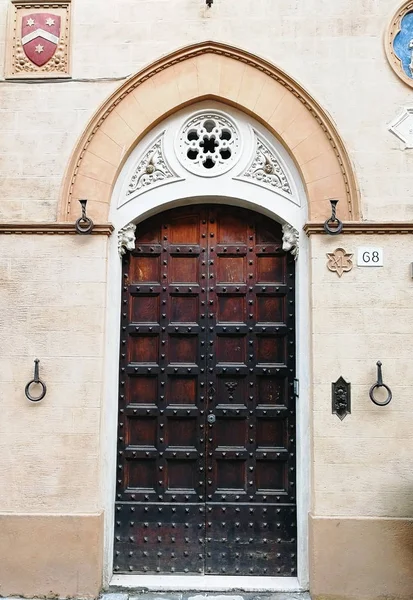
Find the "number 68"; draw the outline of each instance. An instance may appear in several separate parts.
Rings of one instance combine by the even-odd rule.
[[[379,262],[379,255],[378,251],[372,251],[374,252],[366,251],[362,253],[362,258],[364,263],[368,263],[372,262],[375,263]]]

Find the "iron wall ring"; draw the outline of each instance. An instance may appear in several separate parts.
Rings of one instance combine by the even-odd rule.
[[[385,384],[380,384],[376,383],[370,388],[369,395],[372,402],[378,406],[385,406],[389,404],[391,402],[392,398],[392,393],[389,387]],[[382,387],[386,389],[388,395],[386,400],[384,402],[380,402],[375,399],[374,394],[375,390]]]
[[[87,234],[91,232],[94,226],[94,224],[92,220],[88,217],[84,217],[82,216],[76,221],[75,226],[76,231],[80,234]]]
[[[45,384],[42,380],[38,379],[38,380],[33,379],[26,385],[25,390],[25,394],[28,399],[32,402],[38,402],[42,400],[45,396],[47,391],[47,388]],[[39,385],[43,388],[39,396],[33,396],[30,392],[30,387],[34,384]]]
[[[330,218],[324,222],[324,231],[330,235],[335,235],[340,234],[343,228],[343,222],[336,218],[334,219]],[[333,228],[332,229],[329,225],[336,222],[337,226]]]

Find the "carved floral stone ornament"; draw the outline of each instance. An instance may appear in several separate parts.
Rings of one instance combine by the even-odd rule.
[[[395,72],[404,82],[413,88],[413,2],[410,0],[401,5],[395,14],[389,25],[385,38],[385,48],[387,57],[391,66]]]
[[[164,154],[164,131],[140,157],[129,182],[125,196],[145,191],[149,188],[167,183],[172,180],[178,180],[179,178],[169,165]]]
[[[129,251],[133,251],[135,247],[135,239],[136,225],[133,223],[129,223],[129,224],[120,229],[118,233],[118,251],[121,258],[124,255]]]
[[[285,223],[282,228],[283,234],[283,242],[282,249],[287,252],[291,252],[295,259],[297,259],[299,251],[299,232],[293,227],[289,224]]]
[[[273,148],[254,130],[255,144],[255,153],[251,162],[247,168],[238,178],[252,182],[272,190],[277,189],[291,195],[292,191],[291,187],[284,168],[281,163],[280,159]]]
[[[205,177],[220,175],[228,171],[239,158],[241,150],[241,142],[239,130],[235,122],[227,115],[218,111],[201,111],[187,119],[179,131],[176,143],[176,154],[182,165],[190,172]]]
[[[70,77],[70,58],[69,54],[70,32],[70,16],[71,0],[38,1],[12,0],[9,10],[9,22],[6,55],[6,78],[22,79],[39,78],[61,78]]]
[[[333,253],[327,253],[328,262],[327,263],[327,267],[331,272],[336,272],[340,278],[344,272],[348,272],[352,270],[353,266],[352,257],[353,257],[353,253],[348,253],[342,248],[337,248]]]

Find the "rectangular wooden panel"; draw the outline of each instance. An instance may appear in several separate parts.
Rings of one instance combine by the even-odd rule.
[[[198,340],[196,336],[170,336],[168,346],[171,363],[197,363],[198,359]]]
[[[126,382],[123,386],[125,394],[128,400],[128,404],[151,404],[156,406],[158,398],[158,382],[157,378],[151,377],[140,376],[138,377],[128,377]]]
[[[152,295],[148,296],[142,295],[137,296],[133,296],[131,302],[131,321],[138,324],[153,323],[159,323],[159,303],[160,299],[159,296]]]
[[[284,283],[285,279],[285,274],[284,269],[285,265],[285,261],[281,256],[274,257],[266,255],[261,255],[256,257],[257,263],[257,283]]]
[[[168,377],[168,384],[167,395],[168,405],[187,405],[185,404],[197,405],[198,400],[197,396],[198,392],[197,378],[191,377],[183,377],[176,376],[172,377]]]
[[[257,337],[257,358],[260,363],[286,363],[287,342],[286,338],[282,336],[265,336],[261,335]]]
[[[285,321],[285,296],[257,295],[255,302],[256,312],[255,310],[256,317],[256,321],[266,323],[268,322],[281,323]]]
[[[144,362],[157,363],[159,352],[159,340],[158,336],[152,335],[142,335],[138,336],[131,336],[128,345],[128,362]]]
[[[216,259],[217,263],[217,281],[223,284],[228,283],[240,283],[245,281],[245,263],[246,261],[244,257],[234,256],[221,256]]]
[[[199,300],[198,296],[180,296],[172,294],[170,298],[170,307],[171,323],[197,323],[199,316]]]
[[[130,273],[130,282],[133,283],[160,282],[160,256],[141,256],[139,261],[133,261]]]
[[[265,377],[257,377],[257,395],[259,404],[282,405],[288,404],[288,381],[284,378],[279,378],[267,376]]]
[[[197,277],[198,266],[197,261],[197,257],[187,256],[170,256],[170,280],[171,284],[190,283],[196,283],[198,278]]]
[[[225,293],[227,294],[219,294],[217,301],[217,323],[228,323],[235,322],[240,323],[244,321],[245,317],[245,295],[232,295]]]
[[[225,362],[244,363],[246,358],[246,339],[242,336],[219,336],[217,339],[217,345],[216,358],[218,362]]]

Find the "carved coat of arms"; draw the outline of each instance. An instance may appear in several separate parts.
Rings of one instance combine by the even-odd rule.
[[[21,41],[24,52],[28,59],[34,64],[39,67],[45,65],[53,56],[57,49],[60,37],[61,29],[61,16],[51,13],[46,12],[44,13],[34,13],[26,15],[22,20],[21,35]]]
[[[71,0],[12,0],[9,7],[9,25],[7,37],[5,73],[6,78],[16,79],[51,78],[65,78],[70,77],[70,37],[71,15]]]

